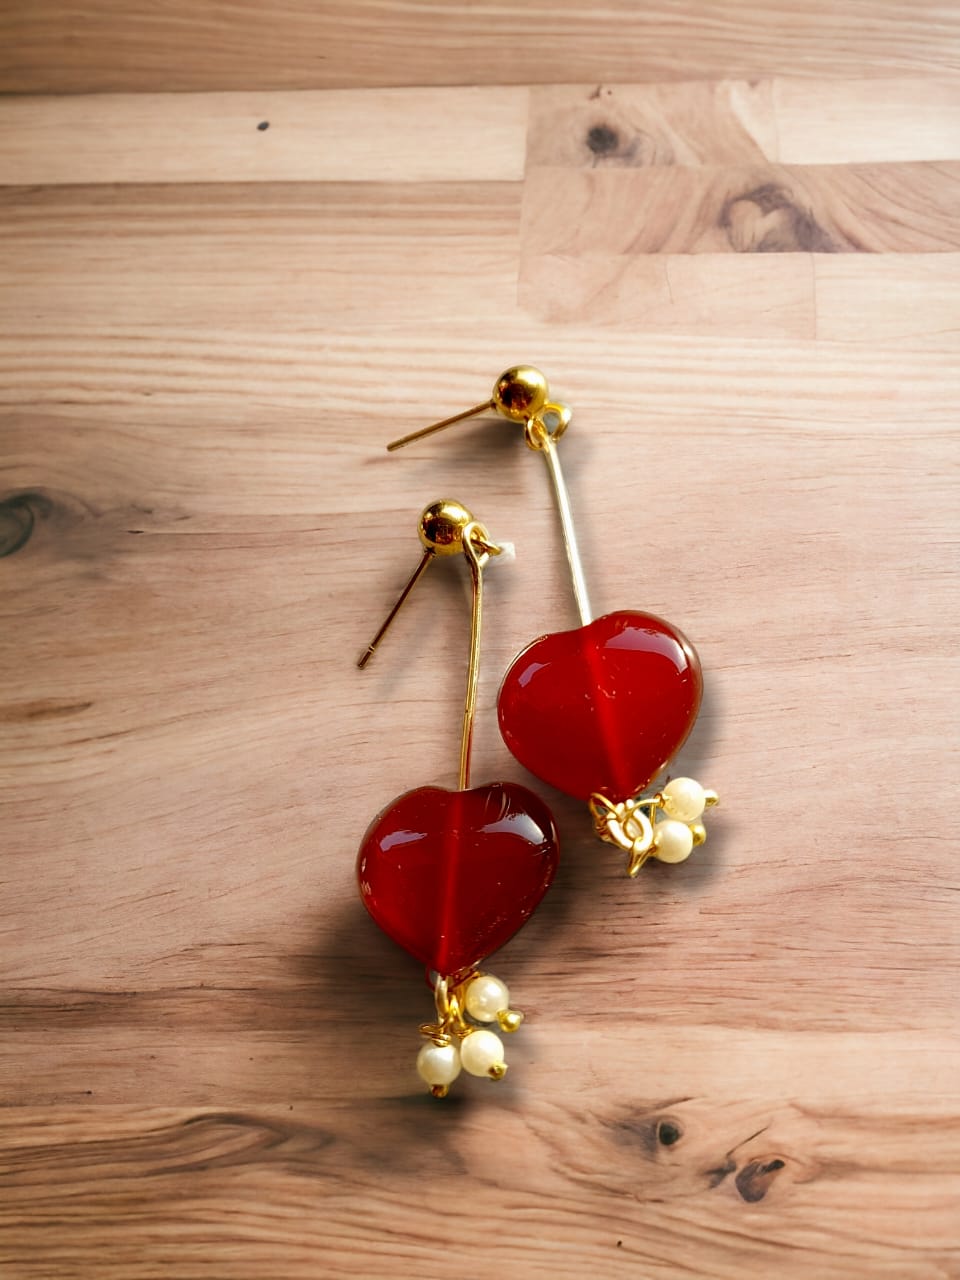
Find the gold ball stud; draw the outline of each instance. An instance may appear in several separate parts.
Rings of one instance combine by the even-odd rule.
[[[530,366],[515,366],[501,374],[493,389],[492,400],[498,412],[511,421],[525,422],[541,412],[547,402],[549,393],[546,377],[538,370]]]
[[[516,1032],[524,1021],[524,1016],[522,1012],[518,1010],[509,1009],[501,1010],[497,1015],[497,1021],[501,1030],[507,1033],[512,1033]]]
[[[474,519],[473,515],[460,503],[454,500],[444,499],[431,503],[422,513],[419,525],[419,536],[424,548],[439,556],[459,554],[463,547],[463,531]]]

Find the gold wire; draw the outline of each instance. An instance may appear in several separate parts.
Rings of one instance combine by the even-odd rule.
[[[401,593],[387,617],[357,662],[357,666],[362,669],[367,665],[407,598],[434,557],[434,552],[430,549],[426,549],[417,567]]]
[[[431,435],[459,422],[487,411],[495,407],[495,401],[492,399],[395,440],[386,446],[387,451],[395,451],[411,443]]]
[[[463,531],[463,550],[471,571],[472,589],[471,631],[466,690],[460,751],[458,789],[462,791],[468,789],[479,675],[479,665],[482,616],[482,570],[489,556],[486,550],[478,551],[474,543],[474,536],[480,537],[482,548],[488,545],[483,538],[484,532],[477,522],[471,522]]]
[[[561,525],[562,537],[571,574],[574,595],[582,626],[592,622],[592,614],[583,566],[579,550],[570,501],[555,443],[557,432],[551,433],[541,419],[533,419],[528,425],[526,435],[527,443],[543,455],[553,488]]]

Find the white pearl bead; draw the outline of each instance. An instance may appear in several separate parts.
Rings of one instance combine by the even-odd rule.
[[[488,1030],[477,1030],[465,1037],[461,1044],[461,1059],[464,1070],[475,1076],[487,1076],[491,1068],[503,1063],[504,1059],[504,1051],[502,1043],[497,1035]]]
[[[654,846],[657,858],[666,863],[678,863],[684,861],[691,853],[693,846],[693,834],[689,827],[682,822],[670,819],[657,822],[654,827]]]
[[[446,1086],[452,1083],[460,1073],[461,1068],[460,1053],[455,1045],[438,1045],[426,1042],[421,1048],[417,1057],[417,1070],[424,1082],[431,1086]]]
[[[687,823],[696,821],[703,814],[706,798],[704,788],[692,778],[680,777],[671,780],[662,789],[662,808],[670,817]]]
[[[473,979],[469,984],[466,991],[466,1009],[468,1014],[477,1021],[487,1023],[495,1022],[499,1013],[509,1008],[509,993],[506,984],[491,974],[482,974]]]

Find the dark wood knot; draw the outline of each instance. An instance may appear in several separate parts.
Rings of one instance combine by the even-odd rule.
[[[762,184],[727,199],[719,214],[718,225],[726,234],[731,247],[738,252],[835,252],[837,248],[810,211],[801,207],[787,188],[772,182]]]
[[[34,492],[24,492],[14,494],[0,502],[0,558],[14,554],[25,546],[33,534],[37,520],[49,515],[52,505],[49,500],[41,494]]]
[[[670,1147],[676,1144],[683,1137],[683,1130],[681,1125],[673,1119],[662,1119],[657,1123],[656,1130],[657,1141],[661,1146]]]
[[[749,1203],[757,1203],[765,1197],[777,1173],[785,1167],[785,1161],[778,1157],[767,1161],[753,1161],[744,1166],[736,1176],[735,1181],[737,1189],[743,1200]]]
[[[600,157],[610,155],[616,152],[620,146],[620,137],[617,131],[609,125],[601,123],[592,126],[588,131],[586,137],[586,145],[593,154]]]

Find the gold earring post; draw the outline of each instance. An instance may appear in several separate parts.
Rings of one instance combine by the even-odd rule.
[[[446,556],[462,552],[470,568],[472,584],[471,627],[466,690],[462,725],[458,777],[458,790],[468,790],[479,676],[480,643],[482,622],[482,571],[492,556],[500,554],[501,548],[490,541],[487,531],[462,504],[449,500],[443,500],[430,505],[421,516],[419,532],[424,552],[418,565],[384,622],[358,661],[358,667],[364,668],[426,568],[437,555]]]
[[[517,365],[507,370],[498,378],[489,401],[407,435],[387,445],[387,450],[392,452],[456,423],[491,409],[511,421],[523,425],[526,442],[530,448],[543,454],[553,490],[560,519],[562,536],[571,576],[575,600],[582,626],[592,621],[592,614],[583,566],[580,555],[569,496],[562,471],[556,444],[570,422],[572,411],[565,405],[549,401],[549,388],[545,376],[532,366]]]
[[[481,414],[496,406],[492,398],[491,400],[459,413],[393,441],[387,445],[387,450],[393,452],[409,444],[441,431],[459,422]]]
[[[420,561],[385,620],[357,662],[357,666],[361,669],[365,667],[388,631],[393,621],[422,575],[433,559],[435,554],[431,549],[426,548]]]

